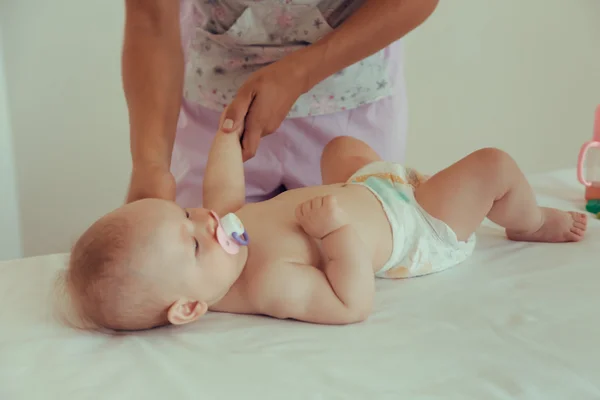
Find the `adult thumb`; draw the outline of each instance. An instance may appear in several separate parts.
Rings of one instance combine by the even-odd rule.
[[[221,119],[221,130],[226,133],[230,133],[238,130],[243,124],[251,103],[252,97],[251,95],[240,91],[225,110]]]

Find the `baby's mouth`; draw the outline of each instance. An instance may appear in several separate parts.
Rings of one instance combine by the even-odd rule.
[[[244,241],[241,241],[239,237],[239,233],[234,231],[233,234],[227,233],[224,228],[221,220],[217,214],[213,211],[210,212],[214,219],[216,224],[214,237],[215,237],[217,241],[226,252],[230,254],[237,254],[240,250],[240,245],[247,245],[247,236],[245,232],[243,234]],[[229,214],[224,217],[230,219],[226,221],[227,223],[227,229],[231,230],[231,217],[237,218],[233,214]],[[241,225],[241,221],[240,223],[237,219],[238,225]]]

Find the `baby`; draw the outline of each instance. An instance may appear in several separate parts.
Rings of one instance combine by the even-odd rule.
[[[350,137],[339,137],[326,146],[321,159],[323,185],[291,190],[265,202],[245,204],[244,173],[239,135],[217,132],[210,151],[203,186],[205,208],[183,209],[169,200],[147,199],[125,205],[98,220],[76,241],[64,279],[64,287],[81,326],[114,330],[139,330],[171,324],[179,325],[196,321],[209,311],[260,315],[324,324],[349,324],[365,320],[372,310],[375,278],[406,278],[437,272],[459,264],[472,254],[475,242],[474,232],[486,217],[505,228],[510,240],[542,242],[569,242],[582,240],[586,229],[586,214],[538,207],[531,188],[514,161],[505,153],[496,149],[482,149],[471,154],[430,178],[425,178],[414,170],[381,160],[365,143]],[[228,228],[231,222],[241,225],[234,235]]]

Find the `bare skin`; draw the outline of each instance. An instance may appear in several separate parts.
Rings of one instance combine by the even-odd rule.
[[[425,210],[435,217],[447,223],[456,233],[460,240],[466,240],[477,228],[486,217],[506,229],[507,237],[512,240],[538,242],[572,242],[582,240],[588,222],[585,214],[541,207],[537,205],[533,190],[512,158],[507,154],[497,149],[482,149],[469,155],[432,177],[417,189],[415,197]]]
[[[115,217],[131,219],[137,228],[130,245],[141,274],[159,282],[161,290],[155,297],[166,299],[165,308],[169,308],[169,323],[178,324],[193,322],[208,310],[244,314],[258,314],[325,324],[346,324],[364,320],[370,312],[374,293],[374,272],[382,266],[390,256],[392,244],[391,228],[378,201],[368,189],[357,185],[332,184],[289,191],[269,201],[244,205],[236,212],[250,236],[250,244],[235,255],[226,254],[216,240],[216,220],[210,216],[210,211],[203,208],[183,210],[173,202],[157,199],[146,199],[123,206],[104,218],[108,221]]]
[[[343,324],[362,321],[370,314],[374,293],[374,272],[380,269],[390,256],[392,248],[391,229],[380,203],[369,190],[361,186],[344,183],[360,168],[379,159],[376,153],[361,141],[346,136],[332,141],[324,150],[321,165],[324,185],[288,191],[268,201],[243,205],[236,213],[251,234],[250,244],[241,274],[224,297],[208,307],[213,311],[270,315],[274,317],[296,319],[314,323]],[[535,201],[533,191],[514,162],[507,154],[495,149],[483,149],[468,156],[430,178],[416,189],[415,198],[427,212],[447,223],[456,233],[460,240],[466,240],[487,217],[505,228],[509,239],[527,241],[565,242],[582,240],[586,227],[586,215],[539,207]],[[242,154],[219,151],[214,162],[230,163]],[[236,186],[231,179],[226,192],[232,193]],[[210,181],[217,182],[211,171],[207,171]],[[221,140],[231,140],[224,135]]]
[[[123,88],[129,111],[131,152],[133,167],[126,202],[147,198],[175,199],[175,180],[169,169],[184,83],[184,62],[180,20],[180,2],[168,0],[126,0],[122,66]],[[307,46],[274,63],[255,72],[240,88],[233,102],[227,110],[227,119],[232,120],[232,126],[223,125],[223,129],[229,132],[242,128],[246,130],[243,141],[244,160],[254,157],[262,136],[272,134],[281,123],[298,97],[331,75],[377,52],[403,37],[420,25],[431,15],[437,6],[438,0],[367,0],[341,25],[312,45]]]
[[[419,187],[415,195],[420,204],[432,215],[444,221],[453,228],[461,241],[467,239],[477,228],[486,217],[505,228],[507,236],[510,240],[535,242],[562,242],[579,241],[584,237],[588,219],[585,214],[537,206],[533,191],[513,159],[505,153],[496,149],[482,149],[466,157],[435,175]],[[380,160],[376,153],[363,142],[350,138],[340,138],[333,141],[325,149],[321,164],[324,184],[346,181],[356,170],[371,162]]]
[[[205,208],[183,210],[172,201],[147,199],[124,206],[114,212],[122,217],[143,221],[133,239],[132,250],[143,273],[158,281],[161,291],[155,297],[164,299],[169,323],[184,324],[195,321],[209,310],[245,314],[259,314],[320,324],[348,324],[365,320],[373,308],[375,273],[388,261],[393,248],[391,227],[379,200],[364,186],[346,183],[357,170],[380,158],[366,144],[354,138],[340,137],[330,142],[324,150],[321,165],[324,185],[287,191],[271,200],[244,205],[244,188],[242,153],[239,136],[218,132],[213,143],[204,182]],[[582,240],[586,229],[585,214],[538,207],[532,190],[513,160],[507,154],[495,149],[484,149],[475,152],[428,179],[415,190],[415,197],[426,212],[448,224],[460,241],[469,238],[486,217],[505,228],[509,239],[522,241],[569,242]],[[233,211],[241,220],[250,236],[250,243],[237,254],[226,254],[216,239],[217,218]],[[145,245],[134,243],[138,235],[145,240]]]
[[[305,188],[286,192],[271,200],[244,206],[237,214],[252,235],[247,262],[239,282],[248,285],[247,291],[252,297],[247,304],[254,304],[256,308],[248,310],[281,318],[294,318],[316,323],[348,323],[361,321],[369,314],[374,292],[374,272],[381,268],[390,256],[392,247],[391,229],[379,202],[368,189],[355,185],[332,184],[327,186]],[[216,311],[228,311],[227,296],[221,303],[215,305]],[[336,290],[336,285],[354,288]],[[358,307],[347,307],[348,303],[360,304]],[[355,260],[338,266],[339,260],[346,261]],[[341,217],[332,215],[341,212]]]

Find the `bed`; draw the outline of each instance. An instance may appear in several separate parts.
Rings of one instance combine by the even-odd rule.
[[[53,319],[48,301],[51,283],[57,271],[65,266],[67,255],[57,254],[0,263],[0,400],[35,399],[265,399],[527,399],[600,399],[600,309],[600,221],[591,217],[585,241],[559,245],[516,243],[505,240],[499,227],[487,222],[480,228],[476,255],[459,267],[437,274],[404,281],[378,280],[375,313],[363,324],[338,327],[322,326],[250,316],[210,314],[204,321],[187,327],[167,328],[131,335],[110,336],[71,330]],[[563,170],[529,177],[542,204],[584,210],[583,189],[576,181],[574,170]]]

